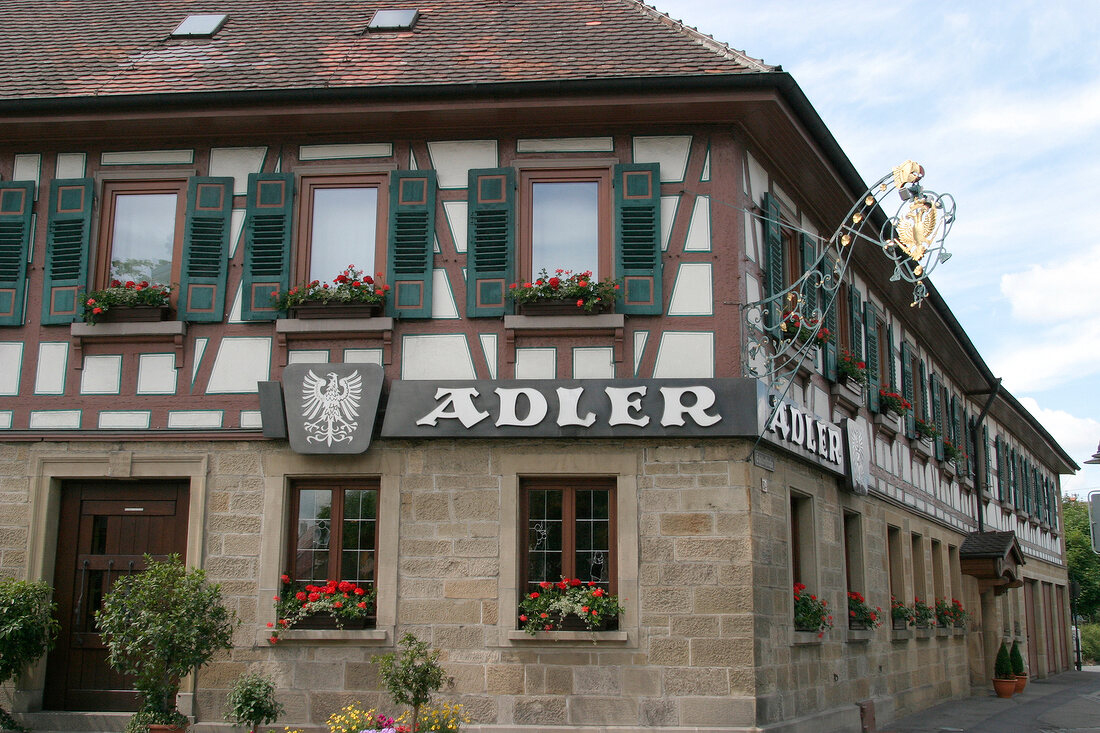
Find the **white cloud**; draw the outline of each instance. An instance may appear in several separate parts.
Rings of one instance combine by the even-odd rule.
[[[1100,269],[1100,244],[1095,244],[1089,249],[1053,265],[1033,265],[1022,272],[1006,274],[1001,277],[1000,290],[1010,304],[1013,318],[1032,323],[1046,323],[1071,321],[1078,325],[1081,321],[1096,320],[1087,316],[1095,309],[1096,295],[1096,277]]]

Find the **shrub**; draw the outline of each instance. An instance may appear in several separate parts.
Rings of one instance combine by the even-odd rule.
[[[411,633],[405,633],[399,644],[405,649],[399,657],[395,652],[376,656],[370,661],[378,665],[379,673],[395,704],[403,704],[412,707],[412,720],[419,720],[420,707],[429,701],[432,693],[438,691],[446,683],[450,682],[438,660],[440,654],[439,650],[431,651],[428,643],[421,641]]]
[[[284,711],[284,707],[276,700],[274,684],[269,678],[257,673],[246,673],[237,678],[226,699],[226,708],[225,719],[239,726],[248,727],[252,732],[256,733],[261,725],[274,723]]]
[[[1100,624],[1084,624],[1079,627],[1081,650],[1083,659],[1095,662],[1100,661]]]
[[[58,624],[54,616],[57,607],[52,601],[52,587],[43,582],[32,582],[9,579],[0,579],[0,686],[20,675],[41,656],[52,647],[58,630]],[[25,730],[4,709],[0,706],[0,727],[15,730]]]
[[[1020,651],[1018,642],[1014,640],[1010,652],[1010,661],[1013,675],[1017,676],[1021,676],[1025,675],[1025,670],[1023,658]]]
[[[1012,666],[1008,647],[1003,641],[998,651],[994,664],[994,677],[1001,679],[1013,678]]]
[[[146,570],[120,579],[105,598],[96,618],[109,653],[108,664],[119,672],[134,676],[134,684],[143,699],[139,717],[147,723],[181,724],[187,720],[175,707],[175,700],[182,677],[207,663],[216,650],[231,648],[232,633],[238,622],[222,604],[220,586],[207,583],[202,569],[186,570],[176,554],[161,562],[146,554]]]

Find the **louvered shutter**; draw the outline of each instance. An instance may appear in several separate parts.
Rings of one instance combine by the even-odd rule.
[[[850,321],[849,328],[851,353],[855,362],[864,361],[863,338],[864,325],[863,314],[863,304],[860,292],[852,286],[849,290],[849,307]]]
[[[977,441],[977,427],[969,413],[964,413],[965,419],[967,443],[967,464],[968,474],[977,477],[979,469],[978,466]]]
[[[224,316],[226,283],[231,225],[234,178],[192,177],[188,183],[187,206],[184,236],[184,248],[181,267],[179,305],[182,320],[197,322],[221,322]]]
[[[1020,501],[1018,489],[1018,476],[1017,455],[1014,447],[1009,449],[1009,461],[1010,489],[1012,505],[1015,509],[1020,507]]]
[[[901,390],[903,398],[914,405],[914,376],[912,368],[912,351],[908,343],[904,341],[901,344],[901,363],[902,371]],[[907,437],[915,438],[915,411],[911,408],[905,416],[905,432]]]
[[[764,220],[765,272],[766,297],[771,299],[784,290],[786,281],[784,252],[780,221],[780,203],[772,194],[764,193],[763,198]],[[773,299],[768,306],[768,317],[765,325],[776,334],[783,315],[784,303]]]
[[[1023,496],[1023,506],[1025,511],[1030,514],[1033,510],[1033,491],[1031,477],[1031,465],[1029,459],[1025,458],[1023,460],[1022,482]]]
[[[872,302],[868,301],[865,305],[864,328],[866,343],[866,359],[868,382],[868,406],[871,411],[877,413],[880,409],[880,372],[879,368],[880,358],[880,348],[877,329],[877,310]]]
[[[823,303],[824,311],[825,327],[829,332],[829,339],[823,346],[824,355],[823,364],[826,379],[835,382],[837,378],[838,347],[837,342],[839,335],[837,298],[841,296],[837,283],[833,283],[833,292],[822,291],[827,301]],[[836,277],[836,261],[831,257],[826,257],[822,264],[823,274],[831,279]]]
[[[81,308],[77,298],[78,292],[86,287],[88,279],[88,260],[90,248],[90,232],[94,193],[94,181],[90,178],[56,179],[51,183],[47,231],[47,249],[44,270],[43,324],[69,324],[79,317]]]
[[[430,318],[432,307],[432,277],[436,200],[437,195],[436,174],[434,170],[398,171],[391,174],[387,279],[392,289],[386,301],[386,314],[406,318]]]
[[[27,266],[33,233],[32,228],[35,185],[32,181],[0,182],[0,325],[23,325]]]
[[[249,174],[245,236],[244,270],[242,274],[242,319],[254,321],[272,320],[281,315],[272,301],[273,293],[289,289],[290,252],[293,212],[294,175],[286,173]]]
[[[917,387],[920,395],[921,411],[921,420],[927,423],[930,419],[929,410],[929,395],[927,373],[925,362],[922,359],[919,364],[919,383]]]
[[[937,431],[937,436],[934,443],[935,455],[936,459],[942,461],[944,457],[944,450],[943,441],[946,436],[945,431],[945,424],[943,412],[942,396],[942,392],[938,375],[934,373],[931,376],[931,391],[932,415]]]
[[[886,343],[884,347],[880,346],[883,356],[887,361],[888,369],[887,369],[890,381],[889,387],[890,391],[899,392],[899,385],[897,375],[897,361],[894,357],[893,346],[894,342],[893,331],[893,327],[888,325],[886,331]]]
[[[991,484],[992,476],[992,465],[988,427],[983,422],[982,429],[983,476],[982,483],[988,493],[992,494],[992,488]]]
[[[622,280],[617,308],[623,313],[660,315],[663,311],[662,265],[660,209],[660,171],[657,163],[616,165],[614,170],[615,192],[615,244],[616,278]]]
[[[1006,498],[1008,481],[1005,465],[1005,446],[1000,435],[996,435],[994,444],[996,457],[997,479],[997,490],[996,495],[999,501],[1004,502]]]
[[[949,440],[956,448],[961,450],[962,447],[959,438],[959,428],[957,418],[957,405],[955,395],[951,394],[948,399],[945,406],[947,410],[946,422],[947,434]],[[962,466],[961,460],[956,462],[956,467],[961,474]]]
[[[515,246],[515,204],[516,176],[513,168],[473,170],[469,172],[468,205],[467,302],[467,317],[500,317],[506,311],[508,280],[514,276]]]

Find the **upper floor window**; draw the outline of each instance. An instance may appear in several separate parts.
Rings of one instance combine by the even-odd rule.
[[[610,222],[610,172],[606,169],[572,171],[552,170],[529,170],[521,172],[521,239],[519,272],[520,278],[533,278],[543,269],[551,273],[560,268],[577,272],[591,271],[594,278],[613,277]]]
[[[96,283],[97,287],[106,287],[112,280],[169,284],[179,283],[183,235],[183,221],[186,193],[186,180],[174,181],[131,181],[109,182],[104,187],[104,202]]]
[[[295,270],[301,280],[330,281],[351,264],[370,274],[383,270],[384,266],[385,216],[380,216],[381,190],[385,179],[384,175],[368,175],[342,176],[308,176],[301,179],[299,243]]]

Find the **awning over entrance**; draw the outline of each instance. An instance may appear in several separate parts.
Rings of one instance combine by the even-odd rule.
[[[1023,583],[1019,569],[1025,562],[1014,531],[988,531],[970,533],[960,548],[960,563],[962,572],[979,580],[979,592],[983,593],[992,588],[997,596],[1012,588],[1020,587]]]

